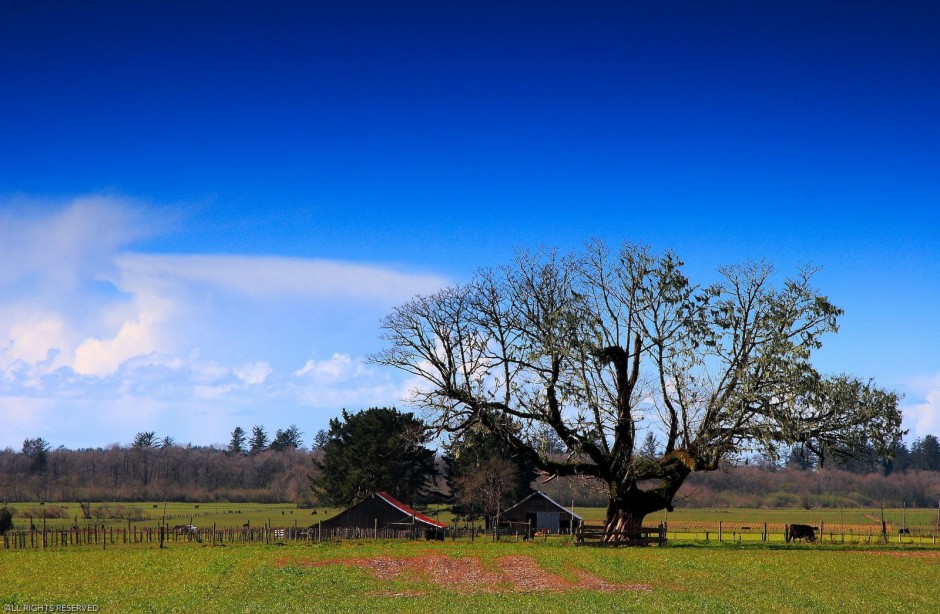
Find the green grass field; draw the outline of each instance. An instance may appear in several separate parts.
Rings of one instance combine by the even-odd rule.
[[[201,527],[212,527],[214,523],[219,528],[240,527],[247,523],[256,528],[268,524],[279,527],[308,526],[336,513],[338,508],[316,507],[316,515],[312,514],[313,510],[297,508],[294,504],[223,503],[204,503],[158,502],[133,503],[119,502],[91,503],[92,510],[105,506],[112,512],[121,511],[126,516],[143,518],[132,523],[147,526],[157,526],[165,515],[169,525],[192,524]],[[92,523],[118,527],[127,525],[127,519],[121,518],[84,520],[80,504],[75,502],[45,504],[52,508],[64,508],[65,518],[50,518],[46,520],[48,528],[62,528],[72,526],[77,521],[80,527]],[[29,527],[29,518],[22,515],[31,512],[34,524],[42,523],[42,506],[37,502],[11,504],[10,508],[16,511],[15,524],[19,527]]]
[[[101,611],[198,611],[445,612],[696,611],[715,612],[746,611],[931,612],[940,601],[940,550],[747,545],[698,545],[614,549],[570,546],[557,542],[524,543],[352,541],[341,543],[207,547],[183,543],[163,549],[137,546],[102,550],[88,548],[0,551],[0,603],[5,605],[56,604],[98,605]]]

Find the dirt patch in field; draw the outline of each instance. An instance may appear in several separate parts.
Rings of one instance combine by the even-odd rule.
[[[612,583],[580,569],[570,569],[566,572],[576,580],[572,580],[546,571],[531,557],[523,555],[502,556],[494,561],[495,569],[485,569],[478,557],[453,558],[445,555],[429,555],[409,558],[387,557],[367,557],[313,561],[306,559],[277,559],[276,566],[282,567],[290,565],[308,567],[320,567],[336,565],[366,569],[377,579],[389,581],[399,578],[419,583],[426,582],[461,593],[548,592],[563,592],[573,590],[584,590],[609,592],[628,591],[651,591],[653,586],[645,584],[624,584]],[[419,596],[426,594],[421,591],[379,591],[371,594],[386,596]]]
[[[521,592],[561,592],[573,588],[573,584],[564,578],[550,573],[541,568],[534,559],[528,556],[520,555],[503,556],[495,561],[500,570],[501,575]]]

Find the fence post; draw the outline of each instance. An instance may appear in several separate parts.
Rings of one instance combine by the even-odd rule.
[[[723,533],[723,528],[722,521],[719,521],[718,526],[718,541],[722,543]]]

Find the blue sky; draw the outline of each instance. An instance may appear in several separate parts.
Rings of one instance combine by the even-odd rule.
[[[788,273],[804,262],[823,266],[816,284],[847,312],[817,359],[823,371],[855,373],[901,392],[911,436],[940,432],[940,212],[940,36],[940,8],[929,2],[643,2],[86,2],[0,1],[0,445],[18,448],[24,438],[39,436],[71,448],[128,442],[141,429],[199,444],[224,443],[234,427],[300,425],[308,439],[341,409],[403,403],[406,378],[363,361],[380,347],[377,320],[407,297],[467,279],[477,267],[508,262],[516,246],[576,247],[591,236],[677,250],[695,280],[710,282],[718,265],[766,257]]]

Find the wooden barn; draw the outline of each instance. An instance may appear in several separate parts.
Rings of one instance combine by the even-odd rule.
[[[447,529],[447,525],[421,514],[393,497],[388,492],[375,492],[329,519],[322,522],[321,527],[325,535],[346,536],[405,537],[435,539],[442,539]]]
[[[500,514],[500,531],[521,532],[525,529],[530,527],[533,532],[556,534],[570,534],[577,530],[582,522],[582,518],[571,510],[564,507],[539,490],[534,492],[512,507]]]

